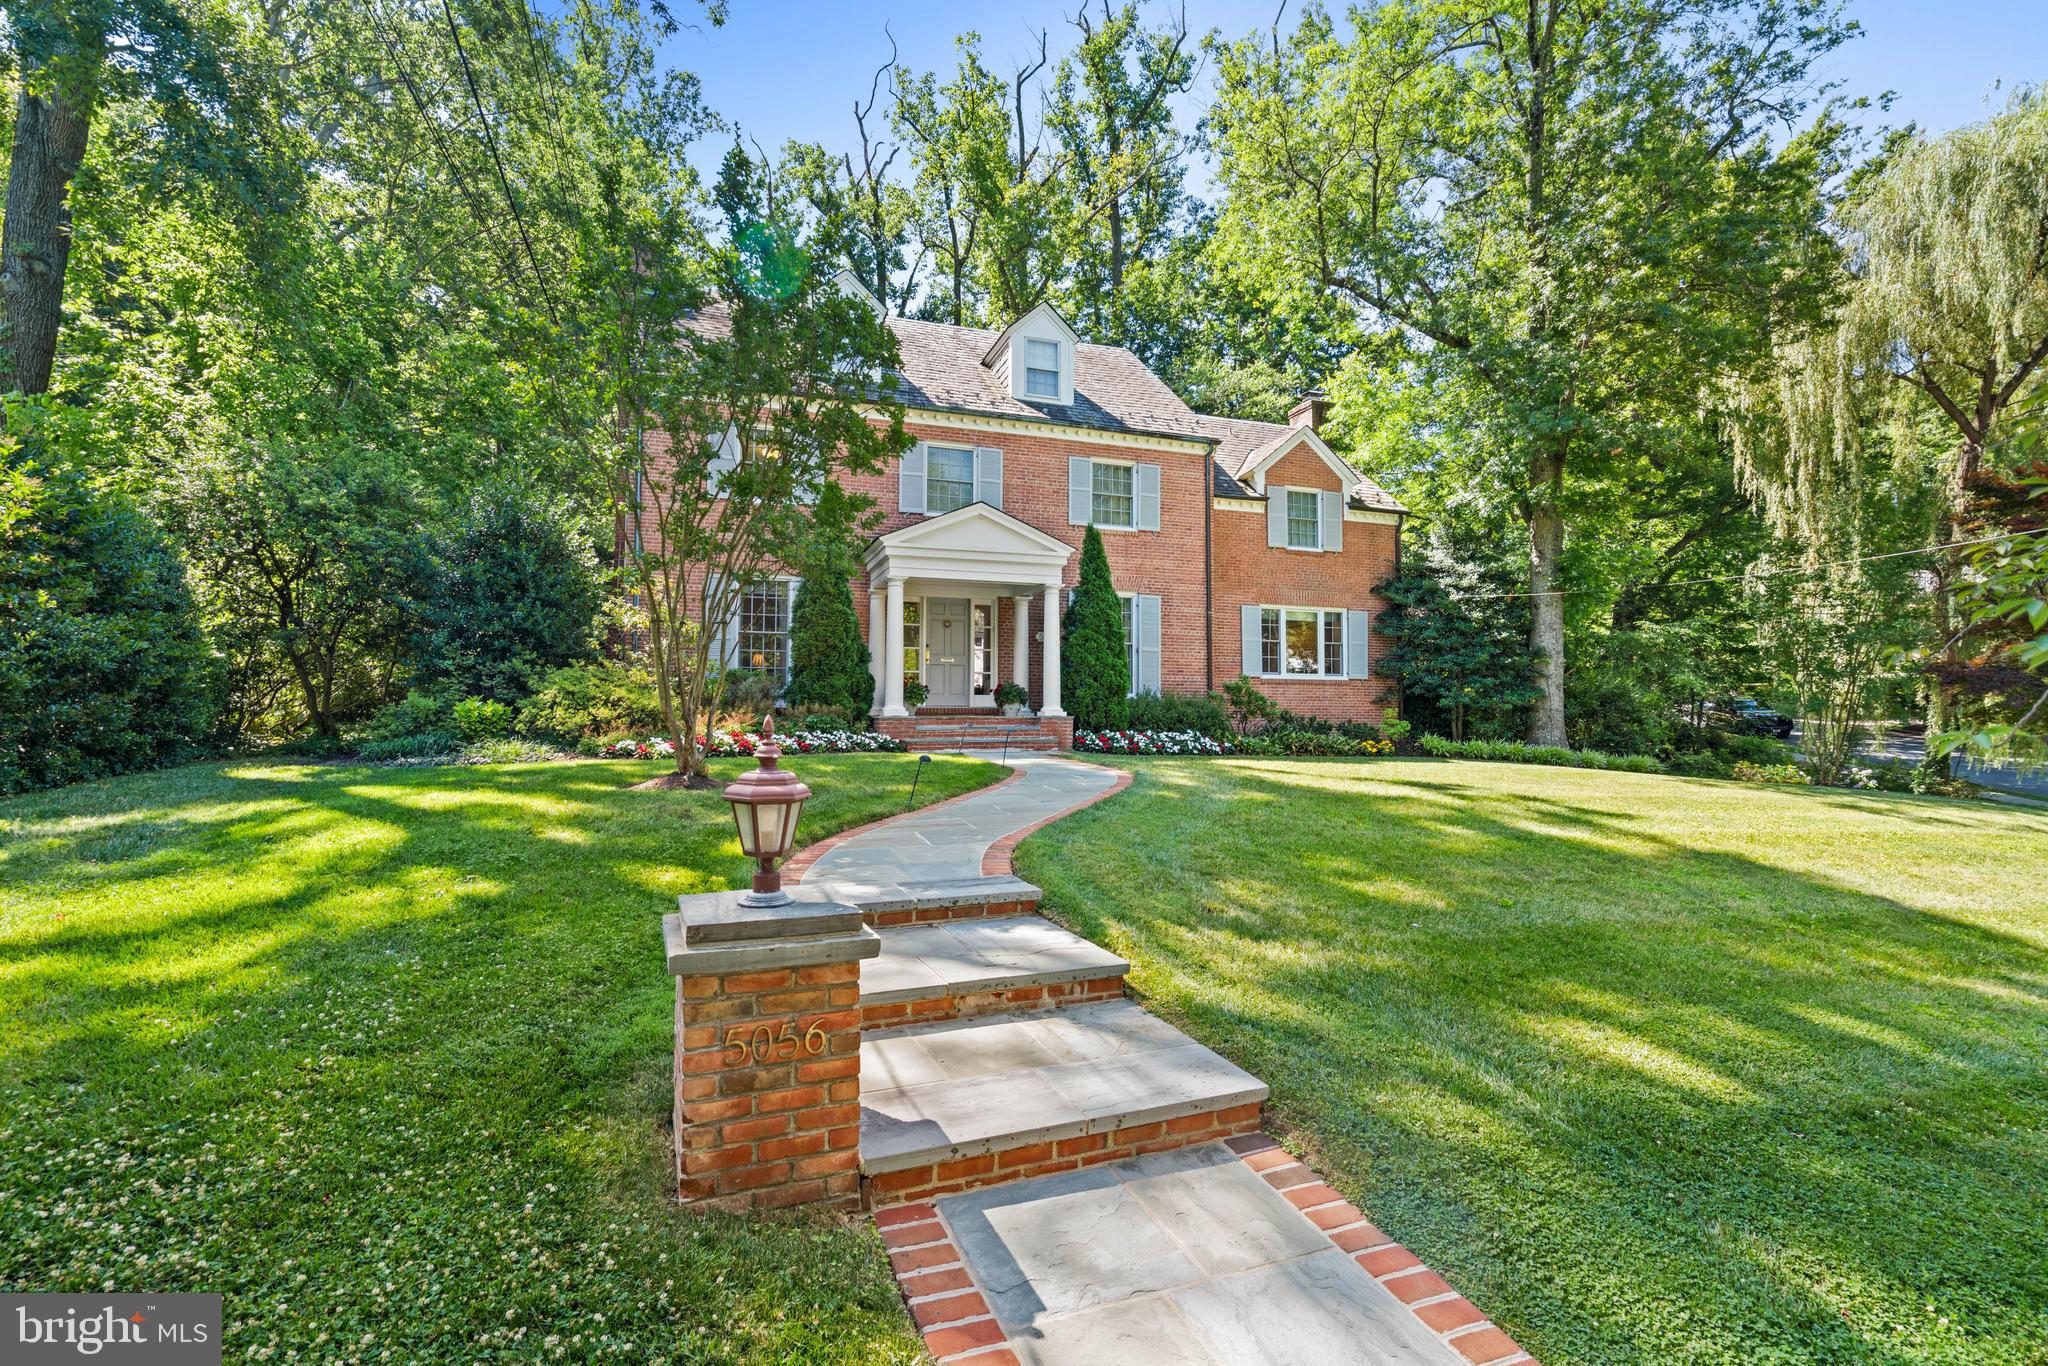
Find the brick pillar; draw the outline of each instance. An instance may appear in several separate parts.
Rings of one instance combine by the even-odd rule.
[[[853,1206],[859,1199],[859,963],[879,952],[880,942],[856,908],[832,902],[816,889],[795,888],[787,907],[747,907],[738,891],[679,898],[679,913],[663,920],[669,969],[677,978],[674,1122],[678,1192],[683,1201],[728,1210],[816,1204]]]

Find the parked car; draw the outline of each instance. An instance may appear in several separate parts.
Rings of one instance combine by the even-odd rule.
[[[1789,740],[1794,732],[1794,719],[1747,697],[1734,697],[1717,710],[1728,728],[1739,733],[1767,736],[1781,740]]]

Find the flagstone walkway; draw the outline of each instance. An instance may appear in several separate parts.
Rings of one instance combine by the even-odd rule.
[[[1036,828],[1124,789],[1131,774],[1053,755],[1010,755],[1004,782],[819,842],[784,871],[824,894],[906,920],[881,924],[881,952],[861,968],[861,1163],[865,1187],[906,1301],[934,1359],[950,1366],[1532,1366],[1515,1342],[1308,1168],[1255,1128],[1266,1085],[1115,991],[1129,964],[1046,920],[1011,909],[1036,905],[1039,890],[1011,876],[1010,851]],[[990,917],[910,924],[912,905],[996,908]]]
[[[1014,776],[995,785],[829,839],[800,853],[785,872],[806,882],[833,882],[853,891],[892,885],[974,878],[1008,872],[1008,854],[1023,837],[1059,817],[1128,787],[1131,774],[1054,756],[1012,753],[1006,761]]]

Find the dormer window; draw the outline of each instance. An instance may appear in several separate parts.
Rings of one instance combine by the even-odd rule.
[[[1026,358],[1025,389],[1028,396],[1057,399],[1061,393],[1060,372],[1060,342],[1032,338],[1026,340]]]
[[[999,388],[1015,399],[1034,404],[1072,405],[1076,400],[1079,337],[1051,304],[1042,302],[1005,328],[982,358]]]

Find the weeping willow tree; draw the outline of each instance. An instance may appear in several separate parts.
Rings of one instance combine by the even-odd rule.
[[[1878,461],[1897,473],[1921,465],[1942,487],[1928,533],[1941,544],[2008,529],[2020,510],[2017,482],[1995,457],[2011,412],[2041,386],[2048,355],[2048,93],[2028,89],[1992,119],[1936,139],[1906,139],[1855,185],[1839,214],[1846,278],[1843,301],[1829,329],[1782,347],[1774,382],[1750,396],[1750,412],[1769,420],[1745,424],[1736,450],[1743,477],[1779,532],[1810,546],[1846,547],[1856,554],[1899,548],[1860,544],[1857,533],[1866,470]],[[1964,619],[1954,604],[1969,561],[1960,551],[1927,557],[1934,651],[1928,720],[1935,731],[1948,730],[1978,624]]]

